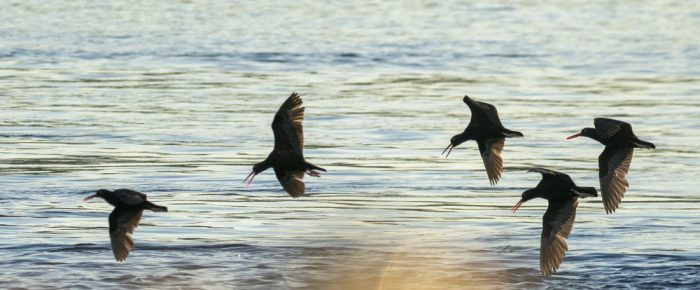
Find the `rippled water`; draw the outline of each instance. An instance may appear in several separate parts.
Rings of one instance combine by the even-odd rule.
[[[694,1],[556,1],[550,4],[528,1],[493,1],[476,3],[408,1],[393,3],[250,2],[236,3],[193,1],[52,2],[4,1],[0,4],[0,218],[0,288],[106,288],[369,289],[564,288],[692,288],[700,284],[700,200],[697,159],[700,145],[700,5]],[[657,144],[657,150],[637,150],[628,177],[631,186],[618,212],[606,216],[599,198],[582,201],[564,264],[552,278],[539,275],[538,247],[545,200],[529,201],[515,216],[508,211],[524,190],[537,184],[540,175],[524,172],[528,166],[542,166],[569,173],[580,186],[597,186],[597,157],[603,146],[591,140],[564,141],[599,115],[630,121],[639,137]],[[274,112],[293,90],[303,95],[306,107],[306,158],[330,171],[321,178],[307,178],[307,196],[294,200],[284,193],[271,172],[261,174],[248,189],[241,184],[253,164],[265,158],[274,143],[270,126]],[[508,139],[504,153],[505,172],[499,185],[490,187],[474,142],[464,143],[447,160],[439,156],[451,136],[464,129],[470,111],[461,101],[464,94],[496,105],[507,128],[524,132],[526,138]],[[112,207],[99,200],[83,204],[80,199],[98,188],[139,190],[171,210],[167,213],[146,212],[135,235],[136,248],[125,263],[115,263],[109,246],[107,216]]]

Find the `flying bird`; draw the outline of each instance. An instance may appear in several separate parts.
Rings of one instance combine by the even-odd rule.
[[[583,128],[581,132],[568,137],[565,139],[572,139],[581,136],[585,136],[594,139],[606,146],[598,158],[599,168],[599,177],[604,207],[607,214],[614,212],[619,206],[629,184],[625,177],[629,170],[633,154],[634,148],[640,148],[655,149],[655,144],[641,140],[633,133],[632,128],[630,124],[622,121],[606,118],[595,118],[594,121],[595,128]]]
[[[567,174],[551,170],[540,168],[534,168],[527,171],[530,172],[538,172],[542,174],[542,178],[536,187],[523,192],[521,199],[510,211],[514,212],[525,202],[537,197],[543,198],[548,200],[548,207],[543,217],[543,227],[541,235],[540,254],[540,268],[542,275],[549,276],[557,270],[564,259],[565,253],[568,249],[565,239],[570,235],[575,218],[576,210],[578,203],[578,198],[584,198],[598,195],[594,187],[578,187]]]
[[[302,124],[304,117],[304,107],[302,107],[302,100],[297,93],[292,93],[281,106],[275,115],[272,125],[275,141],[274,147],[272,151],[265,160],[254,165],[252,171],[245,179],[246,186],[250,184],[256,175],[272,167],[278,180],[287,193],[294,198],[302,196],[305,191],[305,185],[303,179],[305,173],[315,177],[320,177],[320,173],[316,169],[325,172],[327,170],[306,161],[303,154],[304,141]]]
[[[125,260],[134,246],[132,235],[134,230],[138,225],[142,216],[143,209],[147,209],[156,212],[168,212],[167,207],[156,205],[148,201],[145,194],[129,189],[118,189],[114,191],[110,191],[105,189],[100,189],[95,194],[85,197],[82,201],[87,201],[96,197],[102,198],[110,204],[114,206],[114,209],[109,216],[109,230],[112,249],[115,259],[120,262]]]
[[[471,121],[463,132],[452,137],[449,144],[445,149],[442,154],[447,153],[446,158],[451,153],[452,149],[466,141],[473,140],[477,142],[490,183],[494,185],[499,181],[503,167],[503,161],[501,155],[506,137],[522,137],[523,133],[507,129],[502,125],[495,106],[487,103],[476,101],[465,95],[463,101],[469,106],[471,113]]]

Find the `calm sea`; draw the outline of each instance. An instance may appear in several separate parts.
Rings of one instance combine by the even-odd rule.
[[[409,1],[387,2],[369,1],[0,1],[0,264],[0,288],[359,289],[473,289],[692,288],[700,285],[700,167],[700,1]],[[630,122],[640,138],[656,143],[657,150],[636,150],[628,178],[630,187],[617,213],[606,216],[600,198],[582,200],[564,264],[552,278],[539,276],[539,238],[546,200],[529,201],[514,215],[509,210],[525,189],[536,186],[541,176],[524,170],[537,165],[568,173],[581,186],[598,186],[597,157],[604,147],[591,139],[564,140],[602,115]],[[294,200],[282,191],[272,171],[259,175],[248,189],[241,184],[253,164],[264,159],[273,146],[272,116],[282,102],[293,91],[302,94],[306,107],[306,158],[329,171],[320,178],[306,177],[307,196]],[[461,100],[464,94],[496,105],[505,126],[526,135],[506,141],[504,175],[498,186],[490,186],[474,141],[460,145],[447,160],[439,156],[451,137],[465,128],[471,114]],[[168,213],[146,212],[134,235],[136,247],[124,264],[115,262],[110,249],[107,219],[111,207],[99,199],[85,204],[80,199],[100,188],[129,188],[145,192],[153,202],[170,207]]]

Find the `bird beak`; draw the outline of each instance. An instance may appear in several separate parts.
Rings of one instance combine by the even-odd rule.
[[[515,213],[520,206],[526,201],[525,199],[521,199],[518,203],[515,204],[511,210],[512,213]]]
[[[581,133],[577,133],[577,134],[572,135],[566,138],[566,140],[568,140],[581,136]]]
[[[245,186],[248,187],[253,180],[256,174],[255,171],[253,171],[244,179],[243,183],[245,183]]]
[[[88,196],[83,199],[83,201],[88,201],[96,197],[97,195],[98,194],[95,194]]]
[[[453,144],[450,143],[445,149],[442,153],[441,156],[445,154],[446,151],[447,153],[448,154],[444,157],[446,158],[448,157],[454,147]],[[449,152],[448,150],[449,148]]]

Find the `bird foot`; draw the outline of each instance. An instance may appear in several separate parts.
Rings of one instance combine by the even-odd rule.
[[[319,177],[322,175],[318,172],[313,170],[306,170],[306,173],[311,176],[315,177]]]

